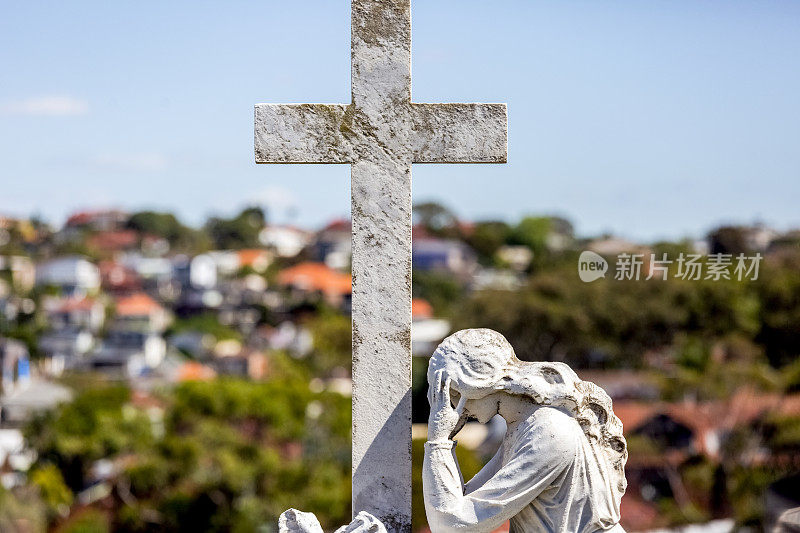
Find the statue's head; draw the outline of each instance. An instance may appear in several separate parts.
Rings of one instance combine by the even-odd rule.
[[[568,412],[579,422],[589,440],[602,446],[610,467],[619,475],[619,483],[616,488],[620,494],[625,490],[624,468],[627,452],[620,421],[613,413],[611,400],[603,390],[592,383],[581,381],[567,364],[554,362],[523,362],[517,358],[511,345],[500,333],[489,329],[469,329],[456,332],[442,342],[431,357],[428,370],[429,391],[437,385],[437,376],[441,370],[446,379],[450,380],[452,402],[464,402],[465,413],[483,423],[499,412],[499,405],[506,396],[526,397],[537,404],[552,406]]]
[[[454,401],[464,398],[468,402],[467,409],[471,415],[480,419],[478,406],[484,403],[476,400],[488,399],[493,401],[507,394],[526,396],[541,404],[551,404],[555,398],[565,398],[574,384],[580,380],[568,366],[561,363],[528,363],[519,360],[509,342],[498,332],[488,329],[469,329],[456,332],[442,342],[431,357],[428,370],[428,383],[433,384],[440,369],[449,380]]]

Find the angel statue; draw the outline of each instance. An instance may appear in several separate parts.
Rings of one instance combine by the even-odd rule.
[[[432,533],[489,533],[510,520],[510,533],[589,533],[602,532],[625,533],[619,524],[621,498],[626,488],[624,472],[627,451],[621,423],[612,410],[611,400],[603,390],[592,383],[581,381],[566,364],[550,362],[523,362],[517,358],[512,347],[500,333],[486,329],[468,329],[457,332],[444,340],[431,357],[428,368],[429,400],[431,407],[423,467],[423,487],[426,513]],[[507,430],[499,450],[478,474],[464,484],[455,455],[453,438],[469,419],[485,423],[498,414],[506,420]]]

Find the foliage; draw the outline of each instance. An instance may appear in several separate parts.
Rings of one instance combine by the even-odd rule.
[[[547,238],[552,229],[552,224],[549,217],[524,217],[513,229],[510,237],[511,243],[527,246],[534,252],[534,258],[540,257],[546,253],[547,249]]]
[[[51,516],[56,516],[64,513],[73,502],[73,493],[66,485],[60,471],[55,465],[49,464],[43,464],[31,470],[28,474],[31,485],[38,488],[42,500],[47,506]]]
[[[138,231],[143,234],[156,236],[165,239],[170,245],[170,249],[187,252],[197,252],[207,250],[209,243],[207,237],[200,232],[184,225],[172,213],[149,211],[141,211],[131,215],[127,223],[128,227]]]
[[[430,234],[443,237],[453,237],[458,236],[458,219],[454,212],[441,204],[434,202],[426,202],[413,205],[413,212],[414,224],[422,227]]]
[[[330,310],[323,310],[309,322],[309,326],[313,339],[313,355],[308,359],[315,376],[328,376],[336,369],[348,374],[351,365],[352,341],[350,318]]]
[[[763,346],[772,365],[779,366],[797,361],[800,356],[800,253],[785,259],[766,263],[760,274],[757,287],[760,304],[758,320],[760,328],[755,340]]]
[[[106,513],[93,509],[86,509],[78,514],[66,524],[58,529],[58,533],[107,533],[110,531],[109,524],[109,519]]]
[[[715,254],[719,253],[728,254],[733,254],[746,253],[750,251],[747,240],[746,232],[745,228],[734,226],[724,226],[711,231],[708,236],[710,244],[711,253]]]
[[[306,509],[316,513],[326,527],[343,524],[349,515],[350,435],[350,399],[329,392],[313,393],[308,388],[308,370],[284,357],[278,357],[269,381],[256,383],[235,379],[186,383],[156,396],[165,411],[160,421],[152,418],[152,411],[132,405],[129,392],[122,388],[100,388],[81,392],[73,402],[33,422],[26,432],[39,457],[35,472],[48,473],[36,476],[46,500],[61,505],[90,482],[90,466],[99,458],[109,459],[118,471],[111,481],[110,523],[114,531],[235,531],[245,533],[259,531],[262,526],[275,524],[279,513],[301,500]],[[94,518],[92,523],[70,531],[105,531]],[[64,491],[50,465],[56,465],[70,491]]]
[[[259,247],[258,237],[266,222],[265,213],[261,208],[251,207],[244,210],[233,218],[228,219],[217,217],[210,218],[207,222],[205,228],[214,246],[218,249],[235,249]]]
[[[467,243],[477,252],[480,261],[484,264],[492,264],[495,259],[495,255],[499,249],[509,241],[512,233],[512,229],[507,223],[500,221],[487,221],[476,223],[471,234],[466,239]]]
[[[412,293],[415,298],[421,298],[427,300],[433,308],[435,316],[449,316],[457,309],[465,294],[465,288],[463,283],[447,272],[437,271],[423,271],[415,270],[412,274]]]
[[[645,366],[644,356],[648,350],[660,350],[673,346],[681,335],[688,335],[707,350],[712,340],[737,332],[744,341],[752,342],[759,330],[759,315],[762,309],[756,289],[741,282],[684,281],[677,279],[641,281],[618,281],[609,278],[583,284],[576,278],[573,261],[564,261],[532,274],[526,287],[516,292],[486,290],[473,293],[457,308],[454,317],[455,327],[490,327],[506,335],[521,357],[530,360],[562,360],[579,367],[595,366],[636,368]],[[688,366],[703,366],[708,355],[687,346],[680,355]]]
[[[35,487],[24,487],[12,491],[5,489],[0,483],[0,531],[4,533],[23,533],[45,531],[47,522],[46,507],[41,500]]]
[[[217,341],[224,340],[242,340],[241,334],[236,330],[221,323],[215,315],[210,313],[176,319],[171,325],[167,333],[172,334],[191,331],[212,335]]]

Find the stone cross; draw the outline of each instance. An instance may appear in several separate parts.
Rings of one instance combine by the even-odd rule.
[[[504,163],[507,156],[507,114],[505,104],[420,104],[411,102],[411,0],[351,0],[351,76],[352,104],[256,104],[255,109],[255,157],[257,163],[351,163],[352,263],[353,430],[352,451],[353,514],[367,510],[383,522],[389,531],[411,531],[411,276],[412,216],[411,163]]]

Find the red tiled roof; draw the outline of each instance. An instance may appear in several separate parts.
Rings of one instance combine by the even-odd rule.
[[[58,303],[54,310],[56,312],[63,313],[67,313],[79,311],[90,311],[96,303],[96,300],[89,298],[68,298]]]
[[[613,406],[614,414],[619,418],[623,425],[623,428],[626,433],[633,431],[659,412],[659,404],[639,402],[635,401],[614,401]]]
[[[352,284],[351,275],[338,272],[321,263],[306,262],[284,270],[278,276],[278,283],[285,286],[290,286],[309,291],[318,291],[327,294],[334,294],[343,295],[350,294],[352,290]]]
[[[412,317],[422,319],[427,318],[431,318],[433,315],[433,309],[430,303],[426,300],[419,298],[413,298],[412,301]]]
[[[88,240],[88,244],[90,247],[102,250],[109,250],[113,251],[125,249],[133,247],[138,244],[139,236],[138,232],[131,230],[122,230],[118,231],[109,231],[101,232],[91,236]]]
[[[205,381],[213,379],[216,377],[216,373],[212,368],[197,362],[191,361],[193,362],[188,362],[179,367],[176,378],[178,382],[191,381]]]
[[[238,257],[240,266],[252,266],[259,261],[263,260],[268,258],[268,251],[261,249],[242,249],[237,252]]]
[[[162,309],[161,305],[145,293],[137,293],[129,296],[123,297],[117,300],[116,305],[116,314],[119,316],[140,316],[149,315]]]
[[[93,210],[81,211],[74,213],[68,217],[66,225],[70,227],[75,226],[81,226],[89,223],[102,216],[123,216],[124,212],[117,210],[112,209],[108,210]]]
[[[328,223],[325,227],[323,231],[344,231],[351,232],[352,222],[348,219],[337,219]]]

